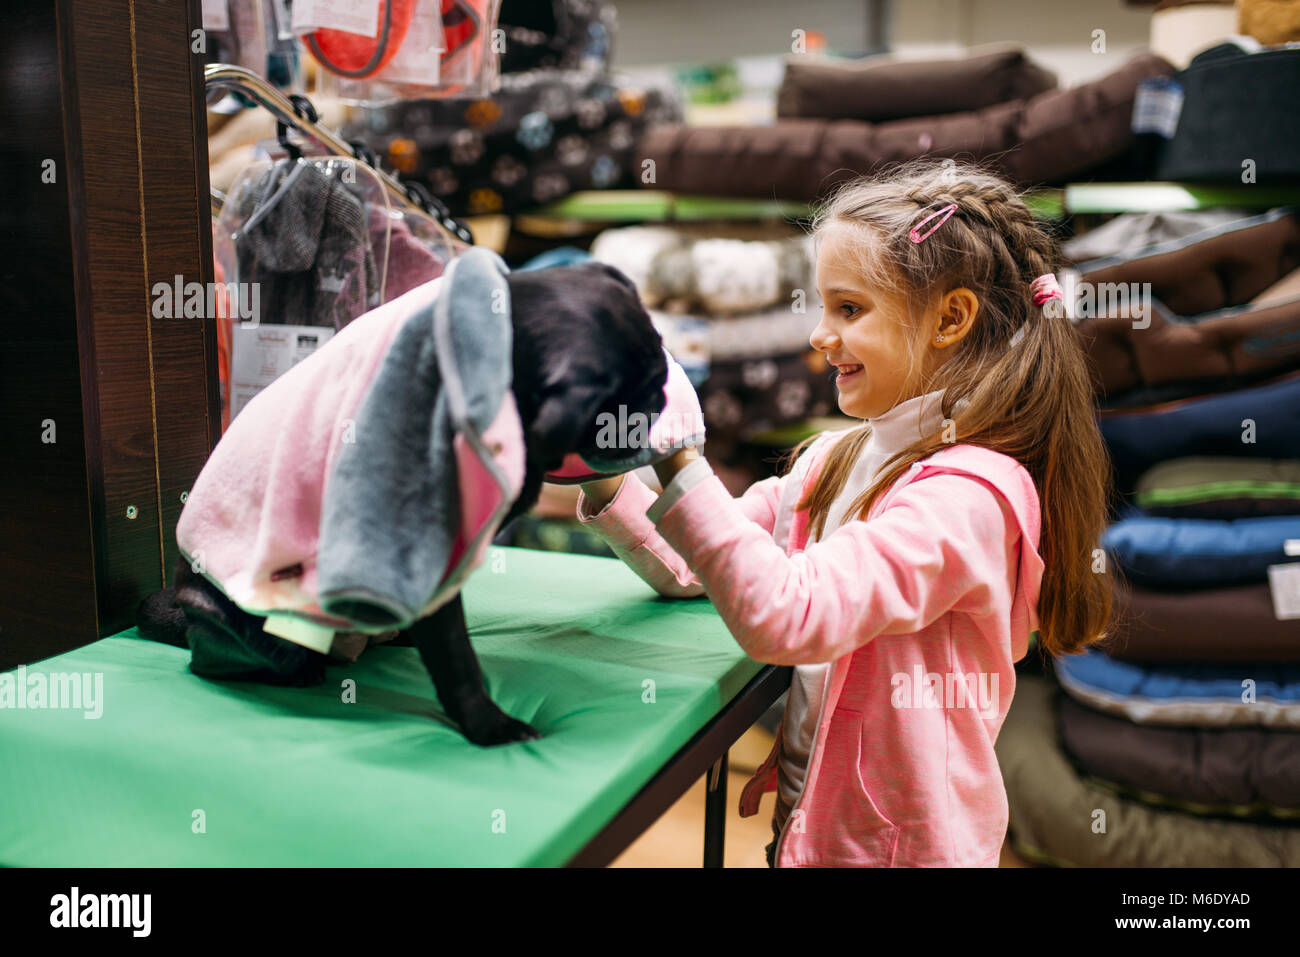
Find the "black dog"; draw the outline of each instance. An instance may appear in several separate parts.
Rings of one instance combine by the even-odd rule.
[[[513,392],[525,435],[526,470],[522,488],[501,527],[534,507],[545,473],[558,468],[568,453],[595,455],[601,414],[617,415],[619,406],[646,416],[663,411],[667,366],[660,339],[630,280],[614,268],[595,263],[508,274],[513,328]],[[262,631],[266,618],[243,611],[182,558],[171,587],[145,598],[138,611],[139,630],[148,638],[193,649],[190,670],[204,677],[303,686],[323,683],[328,656]],[[541,737],[536,730],[504,713],[488,696],[479,664],[470,642],[460,594],[398,636],[392,644],[416,646],[445,711],[471,741],[483,746]]]

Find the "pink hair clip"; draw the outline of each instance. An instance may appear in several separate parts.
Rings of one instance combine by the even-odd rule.
[[[1053,273],[1047,273],[1038,277],[1029,284],[1035,306],[1041,306],[1050,300],[1055,299],[1064,302],[1064,294]]]
[[[953,203],[944,207],[928,216],[910,230],[909,239],[914,243],[920,243],[937,230],[957,209],[957,204]],[[921,227],[936,217],[941,217],[930,229],[923,234],[918,232]]]

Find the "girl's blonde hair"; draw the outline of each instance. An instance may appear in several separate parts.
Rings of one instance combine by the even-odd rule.
[[[1039,551],[1045,564],[1038,608],[1040,649],[1051,655],[1076,653],[1110,635],[1112,592],[1105,561],[1094,572],[1113,494],[1111,464],[1095,418],[1094,394],[1083,349],[1060,301],[1034,307],[1029,283],[1054,269],[1057,242],[1039,226],[1011,184],[979,167],[950,160],[914,160],[850,182],[839,188],[814,218],[814,241],[832,224],[859,227],[839,232],[850,237],[864,278],[878,289],[895,290],[908,309],[912,347],[907,391],[899,400],[942,389],[941,408],[947,426],[886,460],[872,485],[854,501],[847,514],[865,519],[871,504],[916,462],[956,442],[975,444],[1013,456],[1028,470],[1039,494],[1042,519]],[[938,315],[927,316],[938,294],[960,287],[971,289],[980,301],[973,327],[930,377],[917,376],[925,340],[939,328]],[[818,480],[796,507],[809,510],[810,527],[820,537],[831,503],[838,496],[871,431],[865,423],[832,445]],[[954,203],[957,211],[920,244],[909,241],[908,232],[929,214]],[[816,437],[810,436],[788,453],[786,471]]]

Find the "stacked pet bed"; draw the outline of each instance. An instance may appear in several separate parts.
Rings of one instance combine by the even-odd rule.
[[[1300,364],[1300,208],[1282,207],[1262,214],[1220,223],[1179,238],[1076,264],[1079,285],[1075,293],[1076,328],[1096,374],[1096,385],[1105,407],[1132,406],[1164,399],[1182,399],[1278,376]],[[1117,290],[1150,283],[1150,315],[1144,314],[1145,301],[1120,301]]]
[[[1136,167],[1131,122],[1137,88],[1143,79],[1171,76],[1176,68],[1155,54],[1140,52],[1102,79],[1067,89],[1057,89],[1055,76],[1027,59],[1019,49],[1004,49],[963,59],[909,62],[886,56],[861,61],[811,61],[797,57],[790,63],[778,97],[778,121],[773,125],[744,127],[658,126],[647,132],[636,155],[655,160],[656,188],[680,192],[811,201],[845,180],[885,162],[902,161],[922,155],[987,160],[1005,176],[1022,186],[1052,184],[1103,173],[1114,178],[1144,178]]]
[[[1087,282],[1150,283],[1154,302],[1149,316],[1128,305],[1077,320],[1102,392],[1113,404],[1099,418],[1116,472],[1117,504],[1103,542],[1119,620],[1109,643],[1054,662],[1059,690],[1030,681],[1021,687],[998,745],[1012,805],[1012,841],[1024,855],[1046,862],[1087,866],[1295,866],[1300,863],[1300,619],[1288,605],[1289,579],[1300,567],[1300,342],[1300,289],[1276,299],[1260,293],[1286,287],[1300,260],[1300,226],[1293,211],[1278,210],[1079,266]],[[1160,389],[1179,398],[1151,402]]]
[[[1064,729],[1069,712],[1060,704],[1060,692],[1046,679],[1024,675],[1018,680],[1014,704],[1000,731],[996,749],[1010,803],[1009,836],[1018,854],[1034,862],[1071,866],[1126,867],[1294,867],[1300,860],[1300,827],[1269,817],[1209,814],[1189,801],[1179,808],[1148,802],[1141,792],[1122,793],[1118,788],[1099,784],[1059,742],[1075,740],[1093,730]],[[1295,757],[1300,740],[1269,739],[1268,748],[1252,742],[1254,750],[1234,751],[1243,740],[1213,737],[1213,754],[1243,777],[1253,775],[1259,783],[1240,797],[1244,801],[1261,792],[1294,801]],[[1176,783],[1198,762],[1196,745],[1182,738],[1158,751],[1142,754],[1129,740],[1112,732],[1107,739],[1110,752],[1122,750],[1139,762],[1136,779]],[[1184,760],[1158,777],[1151,771],[1172,754],[1180,754]],[[1274,782],[1277,775],[1291,776],[1281,791]],[[1199,793],[1213,787],[1209,771]],[[1280,755],[1285,763],[1276,772],[1270,769]]]

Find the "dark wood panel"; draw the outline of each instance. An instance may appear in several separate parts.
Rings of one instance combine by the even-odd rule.
[[[0,668],[52,655],[130,626],[138,599],[160,584],[180,502],[216,438],[215,330],[210,322],[151,319],[152,285],[159,274],[207,283],[212,273],[201,65],[189,49],[190,29],[199,22],[199,0],[59,0],[14,11],[0,41],[0,170],[9,189],[0,210],[3,250],[0,333],[0,485],[13,517],[0,525]],[[40,183],[41,163],[54,160],[58,185]],[[42,444],[40,423],[54,420],[59,442]]]
[[[75,647],[97,628],[79,365],[76,346],[75,273],[68,237],[70,172],[63,141],[56,12],[52,3],[9,5],[9,16],[0,37],[0,180],[6,184],[4,203],[0,203],[0,499],[7,504],[0,531],[0,669]],[[44,421],[53,421],[55,442],[43,442]],[[46,161],[53,161],[54,182],[42,182]]]
[[[137,64],[148,64],[149,69],[139,71],[141,152],[145,193],[147,261],[151,294],[156,282],[173,283],[175,277],[207,286],[214,278],[208,193],[206,119],[202,98],[191,94],[202,85],[202,55],[192,54],[188,44],[176,42],[177,31],[186,36],[199,25],[197,5],[179,28],[139,30],[141,20],[158,23],[177,21],[175,0],[135,0]],[[220,432],[216,366],[216,318],[155,318],[150,310],[150,323],[163,558],[162,577],[170,576],[177,556],[174,529],[183,505],[180,496],[191,488]],[[148,580],[145,591],[161,586],[161,581]]]
[[[101,629],[125,628],[131,621],[125,612],[142,579],[160,579],[160,533],[148,340],[149,293],[144,266],[143,218],[136,102],[136,65],[132,42],[132,3],[65,0],[60,5],[63,44],[61,61],[65,104],[76,104],[77,116],[68,115],[67,146],[75,176],[78,171],[84,188],[83,215],[73,219],[72,242],[74,256],[88,270],[88,288],[77,299],[86,419],[98,427],[88,429],[88,455]],[[137,21],[137,34],[150,26]]]

